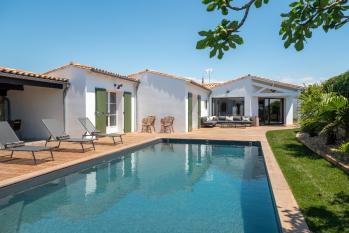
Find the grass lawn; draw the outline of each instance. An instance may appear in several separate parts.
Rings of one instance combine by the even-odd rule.
[[[312,232],[332,232],[349,232],[349,176],[339,169],[333,166],[321,157],[311,151],[301,143],[297,141],[295,137],[297,130],[293,129],[289,130],[284,130],[267,132],[267,136],[269,143],[287,181],[290,186],[295,197],[300,207],[309,227]]]

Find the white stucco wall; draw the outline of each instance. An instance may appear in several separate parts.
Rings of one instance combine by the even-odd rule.
[[[251,99],[253,99],[252,95],[254,92],[252,85],[252,81],[249,79],[243,79],[238,81],[227,83],[225,85],[219,86],[213,89],[212,90],[211,98],[237,97],[243,97],[244,99],[244,115],[249,116],[253,116],[257,114],[258,114],[258,99],[254,98],[254,100]],[[212,114],[212,102],[210,105],[211,112]]]
[[[72,66],[68,66],[68,67],[51,72],[50,75],[69,79],[70,85],[65,100],[65,116],[66,118],[65,123],[66,133],[73,137],[81,137],[84,131],[77,118],[86,116],[86,106],[85,102],[86,96],[86,82],[85,71]]]
[[[186,132],[186,113],[185,102],[186,98],[185,93],[185,81],[172,78],[163,77],[152,73],[143,73],[135,76],[134,77],[140,80],[140,84],[138,88],[137,97],[137,114],[138,130],[141,130],[142,123],[142,119],[150,115],[156,116],[155,128],[158,133],[160,130],[160,119],[166,116],[171,116],[175,117],[174,124],[174,132]]]
[[[21,131],[20,129],[19,134],[20,138],[30,140],[34,140],[47,139],[49,135],[41,120],[45,118],[54,118],[62,122],[63,122],[63,89],[58,89],[48,88],[29,86],[24,86],[24,91],[13,91],[15,90],[8,91],[8,98],[10,99],[11,109],[11,116],[12,120],[18,119],[22,119]]]

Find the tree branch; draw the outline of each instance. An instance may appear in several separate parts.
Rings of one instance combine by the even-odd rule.
[[[245,9],[250,8],[250,6],[257,0],[251,0],[244,5],[240,7],[235,7],[230,4],[230,2],[227,2],[227,7],[235,11],[240,11]]]
[[[235,8],[240,10],[237,11],[243,10],[245,11],[244,14],[243,18],[241,20],[237,26],[237,27],[233,29],[229,29],[228,31],[230,34],[234,32],[237,32],[244,24],[248,16],[250,9],[252,5],[256,0],[250,0],[248,3],[243,6],[239,8]]]

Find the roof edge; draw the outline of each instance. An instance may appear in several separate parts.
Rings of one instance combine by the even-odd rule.
[[[155,74],[160,76],[164,76],[170,78],[178,79],[197,86],[210,92],[212,90],[195,81],[188,77],[178,76],[179,75],[164,73],[156,70],[146,69],[145,69],[138,72],[134,73],[128,75],[128,77],[134,76],[146,73],[150,73]]]
[[[135,79],[130,78],[127,76],[112,72],[106,70],[91,66],[84,65],[77,63],[71,63],[55,68],[44,73],[42,74],[49,74],[56,71],[65,69],[69,67],[74,67],[80,69],[87,70],[92,72],[109,76],[116,78],[119,78],[128,81],[139,83],[139,81]]]

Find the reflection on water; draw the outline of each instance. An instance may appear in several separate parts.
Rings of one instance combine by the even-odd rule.
[[[0,199],[0,232],[12,233],[17,232],[119,232],[254,232],[254,225],[269,232],[277,232],[275,217],[265,175],[264,164],[257,147],[211,145],[159,143],[145,148],[122,158],[116,159],[65,177],[61,178],[19,194]],[[253,216],[259,211],[267,214],[260,216]],[[255,201],[256,196],[259,203]],[[267,219],[262,218],[267,215]]]

